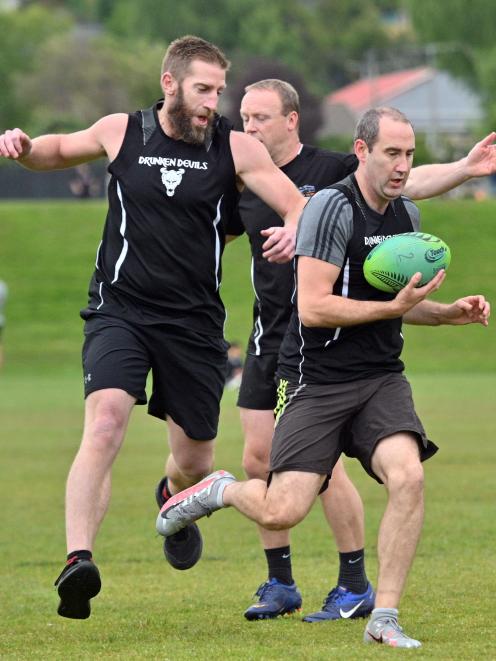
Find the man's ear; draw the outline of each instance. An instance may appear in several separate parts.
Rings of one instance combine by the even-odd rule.
[[[295,111],[291,111],[287,118],[288,120],[288,125],[292,130],[296,130],[298,128],[299,116],[297,112]]]
[[[360,162],[364,162],[369,152],[367,145],[364,140],[360,139],[356,139],[354,143],[354,152]]]
[[[161,77],[161,86],[164,96],[174,96],[177,92],[178,87],[178,83],[174,76],[168,71],[165,71]]]

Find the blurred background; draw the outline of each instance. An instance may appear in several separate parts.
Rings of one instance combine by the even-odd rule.
[[[159,79],[162,57],[171,40],[185,34],[197,34],[221,46],[232,61],[228,90],[222,100],[221,111],[239,125],[238,106],[245,85],[265,77],[278,77],[291,81],[300,92],[302,104],[301,136],[303,141],[347,152],[356,118],[369,106],[388,104],[403,110],[413,122],[418,140],[416,163],[450,160],[464,154],[474,141],[496,126],[496,48],[494,40],[496,5],[492,0],[472,0],[469,13],[465,0],[433,3],[429,0],[197,0],[178,2],[174,0],[0,0],[0,128],[21,127],[33,135],[49,132],[71,131],[86,127],[101,116],[113,112],[129,112],[151,105],[160,94]],[[7,163],[1,163],[0,198],[103,197],[105,190],[105,163],[49,175],[35,175]],[[455,195],[480,198],[495,194],[496,181],[489,179],[474,182],[456,190]]]

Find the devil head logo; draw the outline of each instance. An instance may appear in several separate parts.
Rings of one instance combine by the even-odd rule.
[[[160,169],[162,181],[166,189],[167,196],[171,197],[173,196],[178,185],[181,183],[182,177],[185,171],[182,167],[176,170],[168,170],[165,166]]]

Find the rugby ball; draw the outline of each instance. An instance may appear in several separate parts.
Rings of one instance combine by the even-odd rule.
[[[451,259],[450,249],[443,240],[435,236],[419,232],[410,232],[392,236],[377,245],[368,255],[363,265],[363,271],[365,278],[370,285],[384,292],[395,293],[402,289],[416,272],[422,272],[422,278],[418,286],[426,285],[441,269],[447,269]]]

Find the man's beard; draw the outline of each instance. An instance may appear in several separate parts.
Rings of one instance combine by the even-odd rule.
[[[185,142],[196,145],[202,145],[208,143],[211,137],[214,114],[211,110],[208,116],[208,122],[205,127],[199,126],[195,126],[192,122],[194,115],[185,103],[183,91],[181,86],[179,86],[178,92],[175,98],[167,108],[167,113],[169,121],[172,126],[175,135]]]

